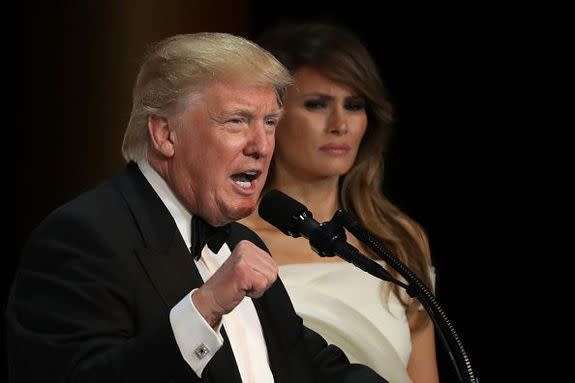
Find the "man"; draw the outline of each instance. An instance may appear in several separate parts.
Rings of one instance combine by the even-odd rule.
[[[33,233],[26,245],[7,308],[7,326],[10,375],[11,381],[132,382],[238,382],[385,381],[365,366],[349,364],[342,352],[302,325],[277,275],[277,267],[257,235],[233,221],[249,215],[254,209],[266,177],[274,145],[274,129],[281,115],[281,96],[292,79],[284,67],[266,51],[245,39],[227,34],[205,33],[175,36],[158,43],[149,52],[141,68],[133,92],[133,110],[124,138],[123,153],[129,165],[116,176],[51,213]]]

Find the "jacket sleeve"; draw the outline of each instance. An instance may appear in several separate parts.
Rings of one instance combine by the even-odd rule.
[[[117,251],[100,228],[81,219],[77,215],[60,212],[49,217],[31,236],[24,249],[8,301],[6,316],[9,376],[11,382],[81,382],[168,381],[174,371],[181,371],[184,362],[180,355],[170,327],[168,312],[157,317],[154,328],[140,331],[134,295],[129,286],[130,272],[118,257]]]

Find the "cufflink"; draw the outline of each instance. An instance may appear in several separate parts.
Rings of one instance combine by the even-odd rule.
[[[198,359],[203,359],[210,351],[205,344],[201,343],[203,344],[198,345],[194,351],[194,352]]]

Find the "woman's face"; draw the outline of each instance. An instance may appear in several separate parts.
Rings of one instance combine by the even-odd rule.
[[[274,154],[276,176],[285,175],[310,181],[328,177],[340,176],[349,171],[354,162],[363,136],[367,127],[366,100],[347,86],[329,79],[316,70],[307,67],[303,67],[295,72],[295,84],[288,89],[284,105],[284,114],[276,130],[276,150]]]

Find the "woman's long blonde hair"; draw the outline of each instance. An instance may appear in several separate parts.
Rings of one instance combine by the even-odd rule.
[[[269,31],[260,38],[259,44],[277,57],[280,62],[293,74],[300,68],[304,66],[313,68],[332,80],[350,87],[364,97],[367,103],[368,125],[357,155],[356,161],[348,173],[344,175],[340,181],[339,201],[342,208],[365,227],[369,229],[400,261],[409,267],[428,287],[432,286],[430,274],[431,262],[426,234],[420,226],[397,207],[382,193],[384,162],[391,134],[393,117],[392,107],[374,61],[366,48],[353,33],[341,26],[326,24],[313,23],[311,24],[288,24],[279,26]],[[400,293],[400,287],[393,285],[393,291],[409,312],[416,309],[419,305]],[[273,179],[273,162],[268,179]],[[394,276],[398,277],[396,270],[390,270]]]

